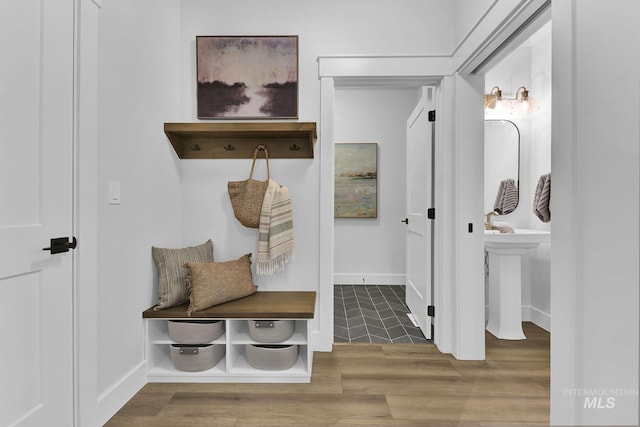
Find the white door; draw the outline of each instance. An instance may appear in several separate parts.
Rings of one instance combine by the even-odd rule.
[[[0,314],[0,336],[3,342],[0,357],[0,426],[73,426],[73,327],[72,256],[70,252],[53,255],[42,248],[49,246],[51,237],[68,237],[72,235],[73,101],[73,17],[74,9],[73,0],[0,0],[0,295],[2,299]]]
[[[433,88],[424,88],[422,98],[407,121],[407,228],[406,249],[406,303],[418,325],[427,339],[431,339],[431,323],[430,318],[427,314],[427,307],[431,305],[432,283],[432,220],[428,218],[428,209],[433,207],[433,122],[430,122],[428,116],[434,102],[433,97],[434,92]]]

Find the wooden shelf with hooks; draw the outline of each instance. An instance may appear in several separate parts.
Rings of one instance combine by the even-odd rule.
[[[222,123],[197,122],[195,123],[164,123],[164,130],[179,158],[184,159],[223,159],[252,158],[255,149],[259,144],[267,147],[270,158],[314,158],[314,144],[317,137],[316,130],[316,123],[308,122]]]

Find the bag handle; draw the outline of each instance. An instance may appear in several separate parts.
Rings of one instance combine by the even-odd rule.
[[[267,147],[261,144],[261,145],[257,146],[254,151],[253,160],[250,172],[249,179],[252,179],[254,168],[259,151],[264,151],[265,155],[266,164],[267,170],[267,179],[270,179],[270,173],[269,164],[268,151]]]

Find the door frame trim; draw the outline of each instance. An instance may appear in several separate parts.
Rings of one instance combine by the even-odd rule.
[[[103,424],[105,420],[97,394],[99,389],[97,371],[98,350],[96,309],[98,305],[97,287],[98,241],[98,160],[98,37],[100,5],[94,2],[74,0],[75,19],[74,38],[74,173],[74,211],[73,231],[79,240],[78,248],[73,252],[74,344],[74,421],[76,426]]]
[[[321,90],[320,105],[321,103],[319,136],[320,178],[320,231],[318,312],[316,328],[317,333],[313,340],[315,351],[331,351],[333,345],[334,249],[334,193],[333,184],[335,129],[335,87],[360,87],[363,82],[370,87],[388,87],[392,85],[405,88],[409,86],[417,88],[424,86],[433,86],[437,104],[440,84],[446,72],[451,70],[451,58],[446,55],[439,56],[375,57],[334,57],[324,56],[318,58]],[[451,330],[446,323],[446,318],[437,318],[433,321],[440,326],[434,332],[434,342],[442,352],[450,352],[449,348],[441,347],[440,338],[444,336],[443,331]],[[435,264],[443,259],[434,260],[434,276],[439,277],[441,268]],[[445,293],[436,290],[434,285],[435,298],[441,298]],[[443,176],[442,171],[434,171],[436,179]],[[444,307],[445,299],[433,303]],[[434,243],[438,227],[434,226]],[[442,212],[442,206],[435,206],[438,211]],[[428,70],[438,70],[435,75]],[[401,75],[397,70],[403,70]],[[444,339],[443,343],[450,342]]]

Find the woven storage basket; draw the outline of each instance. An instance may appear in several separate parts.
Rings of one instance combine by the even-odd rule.
[[[295,325],[295,320],[248,320],[249,328],[249,334],[252,340],[263,343],[279,343],[287,340],[293,336]]]
[[[168,320],[168,331],[170,339],[175,342],[181,344],[207,344],[223,335],[224,331],[224,321],[218,320]]]
[[[264,370],[285,370],[291,368],[297,361],[299,352],[298,345],[260,345],[246,344],[245,349],[248,363],[254,368]]]
[[[177,370],[189,372],[198,372],[210,369],[216,365],[225,355],[225,344],[220,344],[198,345],[172,344],[170,350],[172,363]]]

